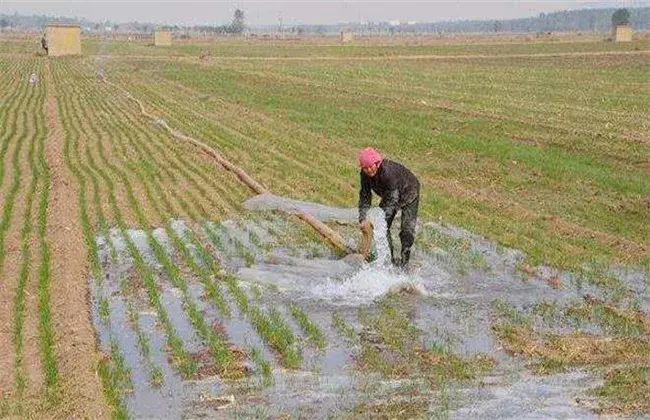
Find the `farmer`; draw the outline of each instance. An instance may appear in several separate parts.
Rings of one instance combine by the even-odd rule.
[[[400,164],[384,158],[374,148],[366,148],[359,153],[359,161],[361,169],[360,176],[359,211],[359,222],[362,229],[368,221],[366,221],[366,216],[371,204],[373,191],[381,197],[380,208],[384,211],[388,229],[387,236],[393,262],[397,264],[394,254],[390,228],[398,210],[402,210],[400,235],[401,247],[401,256],[400,265],[405,266],[409,263],[411,248],[414,241],[419,199],[420,184],[416,176],[408,169]]]
[[[45,49],[45,54],[48,55],[49,51],[48,52],[48,47],[47,40],[45,34],[43,34],[41,38],[41,45],[43,49],[44,51]]]

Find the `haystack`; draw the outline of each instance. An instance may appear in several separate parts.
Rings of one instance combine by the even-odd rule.
[[[612,37],[614,41],[619,42],[630,42],[632,39],[632,30],[630,26],[626,24],[620,25],[614,25],[612,31]]]
[[[340,39],[341,43],[348,43],[353,41],[354,39],[354,33],[349,31],[341,31],[340,35]]]
[[[81,55],[81,33],[79,25],[59,24],[45,25],[45,38],[48,56]]]
[[[167,31],[155,31],[154,34],[154,45],[157,46],[171,46],[171,33]]]

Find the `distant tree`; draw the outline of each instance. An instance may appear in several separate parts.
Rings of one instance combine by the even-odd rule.
[[[9,23],[7,19],[3,18],[4,19],[0,19],[0,29],[4,29],[8,27],[9,27]]]
[[[501,22],[499,21],[495,21],[493,25],[493,30],[496,34],[497,33],[501,31],[503,26]]]
[[[244,12],[240,9],[236,9],[234,12],[232,21],[230,31],[235,34],[241,34],[245,27],[245,17]]]
[[[630,14],[629,10],[625,8],[622,8],[615,11],[612,16],[612,24],[615,25],[625,25],[629,24]]]

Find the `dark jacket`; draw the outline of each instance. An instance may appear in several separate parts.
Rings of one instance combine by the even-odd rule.
[[[367,212],[371,206],[372,198],[372,190],[381,197],[381,201],[380,206],[385,212],[387,219],[393,216],[397,210],[411,203],[419,197],[420,185],[419,181],[415,175],[408,169],[399,163],[384,159],[374,177],[370,177],[360,171],[360,180],[361,186],[359,196],[359,222],[365,220]]]

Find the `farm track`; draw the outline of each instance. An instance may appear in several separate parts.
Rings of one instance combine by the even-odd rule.
[[[522,58],[520,59],[539,58],[568,57],[597,57],[620,56],[644,56],[650,54],[649,49],[639,51],[604,51],[570,52],[537,53],[521,54],[471,54],[449,55],[424,54],[404,55],[358,56],[322,56],[314,55],[310,56],[262,57],[238,56],[213,56],[205,60],[192,56],[172,56],[172,60],[199,63],[208,66],[217,61],[267,61],[271,62],[288,61],[348,61],[352,62],[361,61],[414,60],[421,60],[462,61],[466,60],[505,59]],[[99,54],[91,57],[108,58],[117,57],[127,59],[169,60],[170,56],[132,55],[127,54],[121,55],[105,55]]]

